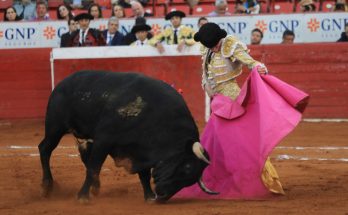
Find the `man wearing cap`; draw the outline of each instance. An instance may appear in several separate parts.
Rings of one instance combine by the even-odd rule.
[[[151,29],[152,28],[148,25],[144,23],[145,24],[142,24],[134,25],[131,31],[136,36],[137,40],[130,45],[133,46],[139,46],[148,45],[148,41],[149,41],[147,37],[148,33]]]
[[[185,13],[181,11],[173,11],[169,13],[165,16],[165,20],[170,20],[172,27],[168,27],[165,29],[159,34],[153,37],[149,42],[149,44],[156,47],[160,53],[164,53],[164,48],[162,44],[162,42],[163,42],[168,45],[178,45],[176,49],[180,52],[183,49],[185,45],[190,46],[194,45],[195,43],[194,38],[193,40],[194,31],[193,29],[187,26],[181,24],[183,16],[184,17],[185,17]]]
[[[89,29],[90,20],[93,20],[93,16],[87,13],[81,13],[74,18],[74,20],[78,22],[80,29],[72,33],[71,38],[71,47],[76,47],[97,46],[105,46],[106,44],[105,40],[102,34],[98,29],[90,28]]]
[[[124,35],[120,32],[118,31],[119,27],[119,21],[117,17],[110,17],[108,21],[108,29],[104,30],[103,33],[104,38],[106,38],[106,44],[109,46],[116,46],[123,45]]]
[[[202,68],[203,72],[202,79],[202,86],[210,97],[212,97],[216,94],[221,94],[235,100],[240,93],[240,89],[237,83],[236,79],[242,72],[242,66],[245,65],[249,67],[249,69],[256,67],[258,72],[262,74],[267,74],[267,69],[263,64],[253,59],[248,53],[247,46],[234,36],[228,35],[226,31],[222,29],[215,23],[205,23],[194,36],[194,40],[201,43],[203,45],[201,49],[203,62]],[[262,175],[262,180],[265,186],[272,192],[282,194],[284,193],[276,171],[269,160],[268,158],[265,164]]]

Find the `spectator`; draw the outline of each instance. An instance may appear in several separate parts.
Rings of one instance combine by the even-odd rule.
[[[263,38],[263,34],[261,30],[257,28],[256,28],[252,30],[251,35],[251,45],[260,45]]]
[[[177,45],[177,49],[180,53],[182,51],[185,45],[187,46],[191,46],[195,44],[195,42],[193,38],[194,33],[193,29],[187,26],[181,24],[182,20],[182,18],[186,16],[184,12],[180,11],[176,10],[178,11],[173,11],[167,14],[165,17],[166,20],[170,20],[172,26],[165,29],[159,34],[157,35],[149,41],[150,46],[151,45],[156,46],[156,47],[160,53],[164,53],[164,48],[162,44],[162,42],[163,42],[168,45]]]
[[[69,31],[61,36],[61,40],[60,47],[69,47],[70,42],[72,38],[71,37],[72,33],[77,30],[77,25],[78,23],[73,19],[69,19],[68,22]]]
[[[63,4],[61,5],[56,9],[57,17],[58,20],[65,20],[69,21],[69,20],[73,19],[73,15],[71,11],[71,7],[67,5]]]
[[[36,12],[36,4],[31,2],[31,0],[21,0],[21,1],[14,4],[14,7],[17,12],[18,15],[21,19],[26,20],[32,20],[35,18]]]
[[[215,3],[215,10],[209,13],[208,16],[210,17],[223,16],[227,16],[232,15],[232,14],[228,12],[228,5],[227,0],[216,0]]]
[[[46,2],[46,1],[41,0],[43,1],[38,1],[36,4],[36,15],[34,19],[32,20],[37,21],[45,21],[50,20],[48,12],[48,6]]]
[[[203,25],[207,23],[208,23],[208,19],[205,17],[200,17],[198,21],[198,28],[199,28]]]
[[[147,13],[142,5],[142,4],[137,1],[131,1],[131,6],[133,14],[132,18],[133,17],[149,17],[153,16],[153,14]]]
[[[333,8],[333,11],[338,12],[348,12],[348,5],[346,1],[347,0],[336,0],[335,4]]]
[[[74,9],[87,9],[91,6],[90,5],[94,3],[94,0],[64,0],[64,3]]]
[[[151,26],[150,26],[146,24],[141,24],[137,25],[134,25],[131,31],[131,33],[135,34],[137,40],[130,45],[133,46],[140,46],[147,45],[149,40],[148,40],[147,36],[149,31],[151,30]]]
[[[285,30],[282,37],[282,40],[281,44],[292,44],[294,43],[295,35],[293,31],[289,30]]]
[[[72,33],[71,38],[71,44],[69,44],[69,46],[76,47],[97,46],[104,46],[106,45],[105,40],[101,32],[97,29],[91,28],[89,27],[90,23],[90,20],[93,20],[93,16],[87,13],[81,13],[74,18],[74,20],[78,22],[80,29]]]
[[[125,12],[124,8],[120,5],[116,4],[117,5],[113,5],[112,10],[112,16],[114,16],[120,19],[121,18],[125,18]]]
[[[314,0],[301,0],[299,4],[300,4],[301,12],[314,12],[316,11],[316,7],[313,1]]]
[[[14,7],[10,6],[11,7],[6,8],[4,14],[4,19],[2,20],[7,21],[20,21],[21,19],[17,14],[16,9]]]
[[[125,8],[131,8],[132,2],[135,1],[140,3],[143,7],[146,6],[149,0],[119,0],[117,4],[118,4]]]
[[[123,42],[124,45],[129,45],[135,41],[137,40],[136,35],[131,32],[130,32],[126,34]],[[135,20],[135,25],[145,25],[146,23],[146,19],[143,17],[137,17]],[[147,39],[151,39],[153,36],[150,31],[149,33],[148,31],[147,35]]]
[[[199,2],[199,0],[186,0],[186,1],[189,6],[189,7],[193,9]]]
[[[342,32],[341,37],[338,41],[337,39],[337,42],[348,42],[348,23],[346,23],[345,26],[345,32]]]
[[[88,13],[94,17],[94,19],[98,19],[103,18],[102,13],[101,7],[97,4],[93,3],[95,4],[91,4],[88,10]]]
[[[103,31],[103,35],[105,39],[106,37],[106,42],[107,46],[116,46],[123,45],[124,37],[124,35],[118,31],[119,27],[119,21],[117,17],[111,17],[108,21],[108,29]]]
[[[260,6],[257,0],[238,0],[236,4],[236,13],[241,14],[259,14],[260,12]]]

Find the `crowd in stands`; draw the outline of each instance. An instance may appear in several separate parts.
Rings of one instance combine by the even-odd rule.
[[[147,12],[144,7],[149,3],[149,0],[62,0],[60,5],[56,6],[56,19],[52,20],[64,20],[68,23],[69,31],[61,37],[61,47],[86,46],[103,46],[108,45],[112,46],[123,45],[150,45],[156,47],[160,53],[164,52],[164,48],[162,44],[178,44],[178,51],[182,50],[184,46],[190,46],[195,43],[193,39],[194,32],[192,28],[182,25],[181,21],[187,15],[179,10],[171,11],[165,15],[165,19],[170,21],[172,26],[162,30],[162,32],[152,38],[151,30],[151,26],[147,25],[145,17],[152,17],[154,14]],[[35,1],[27,0],[16,0],[13,5],[6,8],[4,14],[4,21],[42,21],[51,20],[49,15],[49,9],[47,0],[39,0]],[[260,13],[260,5],[257,0],[236,0],[235,13],[242,14],[256,14]],[[230,4],[228,0],[214,0],[214,10],[207,14],[207,17],[224,16],[229,16],[233,14],[228,9]],[[131,9],[132,13],[129,17],[133,17],[136,20],[134,26],[127,36],[118,31],[119,24],[119,20],[126,17],[125,8]],[[102,18],[108,18],[108,29],[102,32],[97,29],[89,28],[90,20]],[[315,2],[312,0],[301,0],[299,4],[302,12],[310,12],[317,11]],[[264,34],[260,29],[254,29],[251,33],[251,45],[260,45]],[[284,32],[282,43],[286,44],[293,43],[295,38],[294,32],[288,30]],[[337,0],[333,10],[338,11],[348,11],[347,0]],[[347,41],[348,33],[347,24],[344,31],[339,41]],[[198,27],[208,22],[206,17],[202,17],[198,19]],[[103,12],[106,8],[110,8],[112,14],[107,17],[103,16]],[[194,1],[186,1],[190,6],[199,4],[198,0]],[[79,10],[79,14],[75,14],[75,9]]]

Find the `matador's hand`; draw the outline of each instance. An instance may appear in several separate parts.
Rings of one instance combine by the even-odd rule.
[[[259,64],[258,66],[257,64],[257,69],[258,73],[263,74],[268,74],[268,71],[265,65],[263,64]]]
[[[182,51],[185,45],[185,42],[183,41],[179,43],[177,47],[177,51],[179,52],[183,52]]]

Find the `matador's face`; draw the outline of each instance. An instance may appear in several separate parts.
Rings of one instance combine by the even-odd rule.
[[[222,41],[222,39],[221,39],[216,46],[212,47],[211,50],[212,52],[217,53],[221,51]]]

